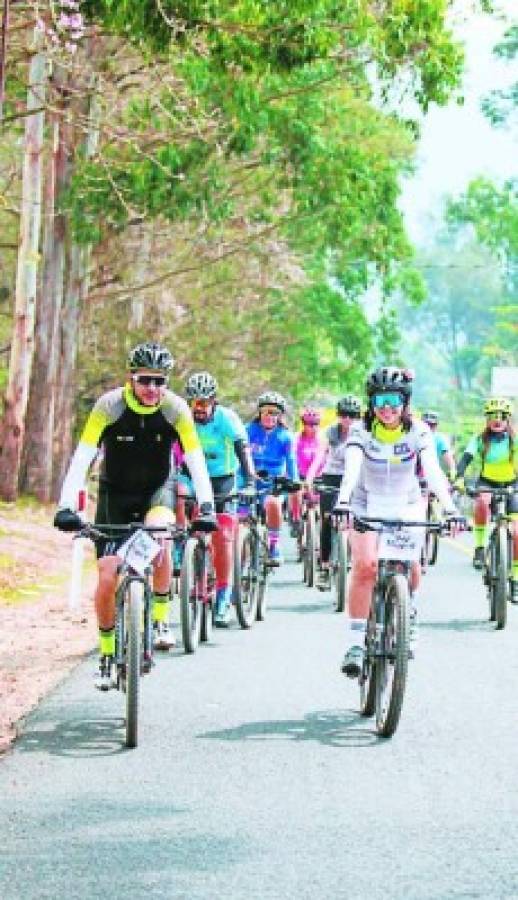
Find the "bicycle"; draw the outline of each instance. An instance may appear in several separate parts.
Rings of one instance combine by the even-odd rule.
[[[138,741],[140,677],[150,671],[153,665],[153,627],[152,612],[153,592],[151,582],[152,568],[151,563],[161,550],[160,545],[151,538],[154,533],[173,537],[176,526],[147,526],[142,523],[135,523],[127,525],[86,524],[76,533],[75,538],[88,538],[95,543],[100,540],[113,539],[127,533],[129,539],[116,551],[121,560],[118,569],[120,579],[115,596],[115,657],[103,657],[102,665],[115,669],[114,686],[126,695],[126,747],[136,748]]]
[[[511,517],[507,510],[508,502],[518,491],[514,485],[502,486],[478,485],[472,488],[466,487],[466,493],[471,497],[475,497],[481,493],[491,494],[491,521],[492,525],[485,554],[484,568],[482,574],[483,583],[486,587],[489,604],[489,620],[496,622],[497,631],[505,628],[507,620],[507,600],[513,603],[512,572],[513,550],[513,535],[510,527]]]
[[[351,567],[350,552],[347,524],[341,514],[331,512],[324,514],[329,516],[331,527],[331,546],[329,562],[330,578],[335,594],[335,600],[334,607],[337,612],[344,612],[346,607],[348,575]],[[317,479],[314,483],[316,490],[320,493],[325,493],[336,496],[339,491],[336,487],[324,484]]]
[[[427,525],[438,532],[447,532],[450,524],[409,521],[393,518],[354,516],[354,521],[364,528],[380,532],[378,568],[367,625],[363,666],[358,678],[360,689],[360,715],[367,717],[375,715],[376,731],[380,736],[389,737],[396,731],[400,718],[407,680],[408,663],[410,656],[410,591],[409,580],[412,562],[418,561],[420,554],[419,541],[410,533],[413,528],[425,529]]]
[[[265,471],[257,473],[263,483],[253,498],[246,498],[246,511],[241,514],[236,534],[234,553],[234,599],[238,621],[243,629],[250,628],[254,621],[264,621],[266,614],[266,591],[267,581],[272,565],[269,559],[268,537],[264,519],[262,500],[268,494],[280,495],[284,493],[299,490],[300,485],[283,476],[269,476]],[[245,499],[238,490],[237,495],[241,500]]]
[[[423,549],[424,563],[431,566],[435,565],[437,561],[439,545],[439,533],[435,528],[427,526],[425,534],[425,539]],[[439,499],[430,491],[427,498],[426,518],[430,525],[437,524],[441,519]]]
[[[319,517],[318,502],[318,496],[314,492],[304,491],[303,504],[302,525],[299,538],[299,558],[303,565],[303,580],[308,587],[314,587],[317,569],[319,564],[319,536],[318,521]]]

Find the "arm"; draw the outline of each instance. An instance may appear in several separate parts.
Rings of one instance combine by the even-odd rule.
[[[214,505],[214,501],[212,487],[207,470],[204,456],[190,412],[184,411],[175,421],[174,426],[179,436],[184,452],[184,459],[189,471],[199,505],[205,504]]]
[[[239,438],[234,441],[234,449],[235,453],[245,477],[249,481],[254,481],[256,476],[249,446],[245,439]]]
[[[347,445],[345,455],[345,472],[341,484],[338,498],[337,505],[348,505],[354,488],[359,478],[364,454],[363,447],[355,443]]]
[[[438,498],[445,512],[450,513],[456,511],[450,495],[448,482],[439,464],[435,450],[429,443],[420,450],[420,457],[423,473],[430,489]]]
[[[86,422],[78,445],[71,460],[62,488],[58,504],[60,509],[65,508],[76,512],[78,505],[79,492],[85,488],[87,474],[90,467],[97,454],[103,433],[110,420],[105,407],[105,397],[98,400],[90,413]]]
[[[474,458],[474,456],[466,450],[463,454],[458,464],[457,469],[457,477],[462,478],[466,470],[470,465]]]
[[[286,462],[286,477],[293,481],[298,481],[298,476],[296,463],[294,453],[293,441],[292,437],[289,433],[286,445],[286,454],[285,458]]]

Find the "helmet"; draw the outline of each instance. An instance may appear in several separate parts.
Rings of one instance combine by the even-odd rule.
[[[163,346],[153,342],[145,342],[134,347],[128,354],[128,365],[131,372],[140,369],[149,369],[155,371],[169,372],[173,367],[174,361],[172,356],[168,349]]]
[[[319,425],[321,420],[321,415],[318,409],[312,406],[308,406],[303,409],[301,416],[301,421],[305,424],[315,425]]]
[[[257,400],[257,406],[260,411],[262,406],[269,406],[269,405],[278,407],[281,413],[285,413],[286,409],[286,401],[279,393],[272,391],[266,391],[260,395]]]
[[[496,413],[504,414],[510,417],[512,414],[512,407],[511,403],[507,398],[497,397],[487,399],[484,405],[484,411],[485,415],[490,415]]]
[[[336,408],[336,412],[338,416],[342,415],[351,417],[352,418],[359,418],[361,414],[361,403],[359,399],[353,395],[346,395],[337,402]]]
[[[215,397],[217,392],[218,387],[216,379],[209,372],[198,372],[191,375],[188,379],[185,386],[185,392],[187,399],[191,400],[196,399],[211,399]]]
[[[413,375],[409,370],[391,366],[386,366],[379,368],[369,375],[366,384],[366,388],[369,398],[374,394],[380,392],[397,391],[401,393],[404,399],[405,403],[409,402],[412,392],[412,385]]]
[[[439,414],[435,411],[430,410],[422,413],[422,421],[430,425],[437,425],[439,420]]]

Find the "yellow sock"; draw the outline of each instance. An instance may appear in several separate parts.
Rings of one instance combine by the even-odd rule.
[[[163,623],[167,621],[169,608],[169,594],[160,594],[155,592],[153,596],[153,623]]]
[[[99,628],[99,650],[101,656],[115,656],[115,632],[114,628],[110,629],[103,629]]]

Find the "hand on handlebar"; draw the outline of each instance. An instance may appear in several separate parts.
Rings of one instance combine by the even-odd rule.
[[[53,522],[53,525],[61,531],[66,532],[78,532],[83,526],[82,518],[75,512],[67,508],[57,509]]]

